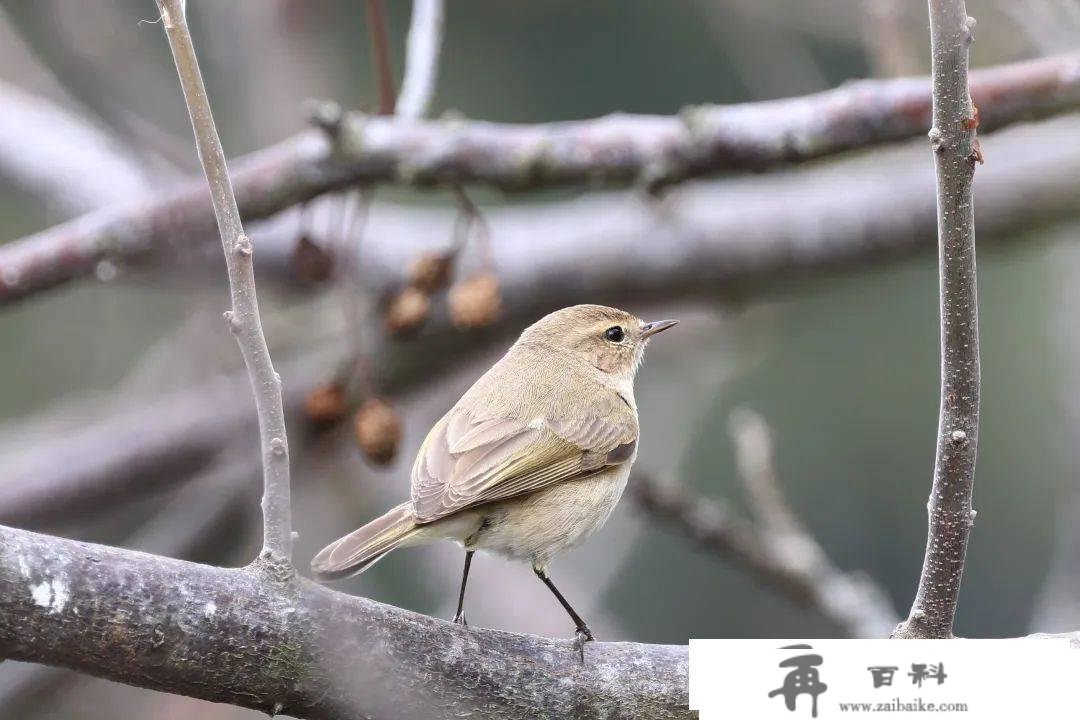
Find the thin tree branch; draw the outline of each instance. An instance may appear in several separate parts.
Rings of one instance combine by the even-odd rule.
[[[372,46],[371,51],[373,64],[376,70],[376,75],[379,101],[378,110],[378,115],[394,115],[395,97],[393,74],[389,54],[389,34],[385,8],[382,0],[365,0],[365,12]]]
[[[442,43],[444,16],[444,0],[413,0],[411,20],[407,38],[405,70],[400,92],[396,105],[396,113],[400,118],[417,119],[426,115],[435,91],[438,76],[440,48]]]
[[[933,126],[930,137],[936,163],[939,254],[941,339],[941,394],[934,477],[928,505],[929,523],[927,545],[917,593],[908,619],[896,627],[894,638],[950,638],[952,634],[969,533],[975,519],[972,498],[978,434],[980,377],[973,196],[972,187],[975,164],[982,159],[974,132],[979,120],[968,92],[967,68],[975,21],[967,15],[964,0],[929,0],[934,89],[933,94]]]
[[[255,395],[262,449],[264,482],[263,505],[264,529],[262,559],[273,562],[286,572],[291,572],[292,531],[291,527],[289,461],[280,377],[274,370],[260,321],[252,261],[253,243],[244,233],[224,154],[212,115],[185,15],[185,0],[157,0],[193,127],[199,156],[210,188],[211,199],[226,260],[233,308],[225,313],[226,321],[238,341]]]
[[[736,452],[739,476],[751,499],[759,522],[750,522],[736,515],[719,501],[702,497],[684,486],[659,482],[639,475],[631,486],[635,498],[646,513],[664,522],[709,552],[734,563],[797,604],[811,609],[830,621],[849,637],[885,637],[896,624],[897,614],[884,591],[865,574],[844,572],[835,566],[822,548],[791,511],[772,470],[772,451],[768,428],[755,412],[744,409],[732,414],[730,425]]]
[[[576,661],[571,642],[460,626],[335,592],[295,576],[284,585],[247,569],[223,569],[0,527],[0,657],[62,666],[120,682],[302,718],[440,718],[482,714],[485,718],[558,717],[608,717],[689,718],[687,647],[616,643],[591,644],[586,667]]]
[[[695,119],[693,142],[688,141],[688,126],[682,118],[616,116],[589,121],[528,126],[442,120],[423,122],[353,116],[343,137],[349,140],[334,154],[323,134],[314,130],[236,161],[233,175],[239,208],[248,220],[265,218],[311,198],[360,182],[447,182],[453,184],[483,183],[524,189],[571,183],[614,186],[633,184],[643,175],[662,178],[669,159],[676,156],[698,175],[728,169],[764,168],[919,135],[925,130],[930,108],[926,78],[855,82],[825,93],[781,101],[700,109],[686,115]],[[201,243],[214,229],[214,218],[202,183],[193,183],[141,202],[109,208],[0,247],[0,305],[92,273],[100,259],[136,262]],[[990,68],[971,77],[983,129],[992,129],[1023,119],[1069,110],[1080,102],[1080,54]]]

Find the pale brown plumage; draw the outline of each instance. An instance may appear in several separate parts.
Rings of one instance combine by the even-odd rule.
[[[552,313],[525,330],[506,355],[478,380],[428,434],[420,448],[412,470],[411,499],[321,551],[311,563],[316,575],[327,580],[362,571],[396,547],[441,539],[460,541],[468,552],[466,576],[472,549],[485,549],[513,558],[531,560],[535,571],[556,594],[586,635],[588,630],[547,578],[547,565],[553,555],[579,543],[604,523],[620,496],[636,452],[639,429],[632,382],[648,337],[675,322],[645,323],[622,310],[583,304]]]

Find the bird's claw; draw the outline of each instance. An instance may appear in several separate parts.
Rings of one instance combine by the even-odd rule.
[[[580,658],[581,664],[585,665],[584,652],[585,643],[588,642],[594,641],[594,637],[588,627],[582,626],[577,629],[574,642],[574,647],[578,650]]]
[[[455,615],[452,621],[455,624],[459,624],[466,627],[468,626],[464,613],[462,612]]]

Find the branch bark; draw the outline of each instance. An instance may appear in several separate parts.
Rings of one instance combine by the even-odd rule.
[[[303,718],[319,719],[457,717],[476,713],[488,718],[555,717],[608,717],[689,718],[687,647],[613,643],[591,644],[586,667],[577,662],[570,642],[460,626],[335,592],[295,576],[284,585],[247,569],[222,569],[0,527],[0,657],[59,665],[124,683]]]
[[[909,617],[894,630],[894,638],[951,638],[969,534],[975,518],[972,500],[978,433],[980,380],[973,195],[972,187],[975,165],[981,159],[975,135],[978,117],[968,92],[967,68],[975,21],[967,15],[964,0],[929,0],[934,89],[933,94],[933,127],[929,133],[936,163],[939,254],[941,339],[941,396],[934,477],[928,506],[929,524],[927,545],[918,589]]]
[[[238,341],[255,395],[261,441],[264,482],[263,506],[264,534],[261,559],[273,562],[286,572],[291,572],[292,531],[291,527],[289,461],[280,377],[274,370],[260,320],[252,263],[253,244],[244,232],[225,157],[215,125],[185,15],[185,0],[156,0],[176,66],[195,136],[197,149],[210,190],[212,204],[225,256],[233,308],[225,313],[225,319]]]
[[[393,118],[351,116],[343,125],[343,141],[335,154],[322,132],[311,131],[236,161],[233,175],[240,211],[247,220],[264,218],[311,198],[361,182],[488,184],[515,190],[565,184],[627,186],[646,178],[651,183],[727,170],[761,169],[919,135],[926,129],[930,108],[926,78],[854,82],[827,92],[795,99],[729,106],[698,108],[681,117],[615,116],[580,122],[528,126],[445,120],[404,122]],[[136,262],[202,241],[215,227],[202,183],[190,182],[180,188],[137,203],[105,209],[0,247],[0,305],[87,275],[104,259]],[[972,88],[981,109],[981,127],[990,130],[1022,119],[1069,110],[1080,104],[1080,54],[991,68],[972,76]]]

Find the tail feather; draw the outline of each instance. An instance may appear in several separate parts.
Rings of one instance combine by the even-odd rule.
[[[404,503],[349,534],[337,540],[320,551],[310,563],[316,577],[321,580],[338,579],[361,573],[385,555],[411,538],[419,529],[414,517],[410,503]]]

